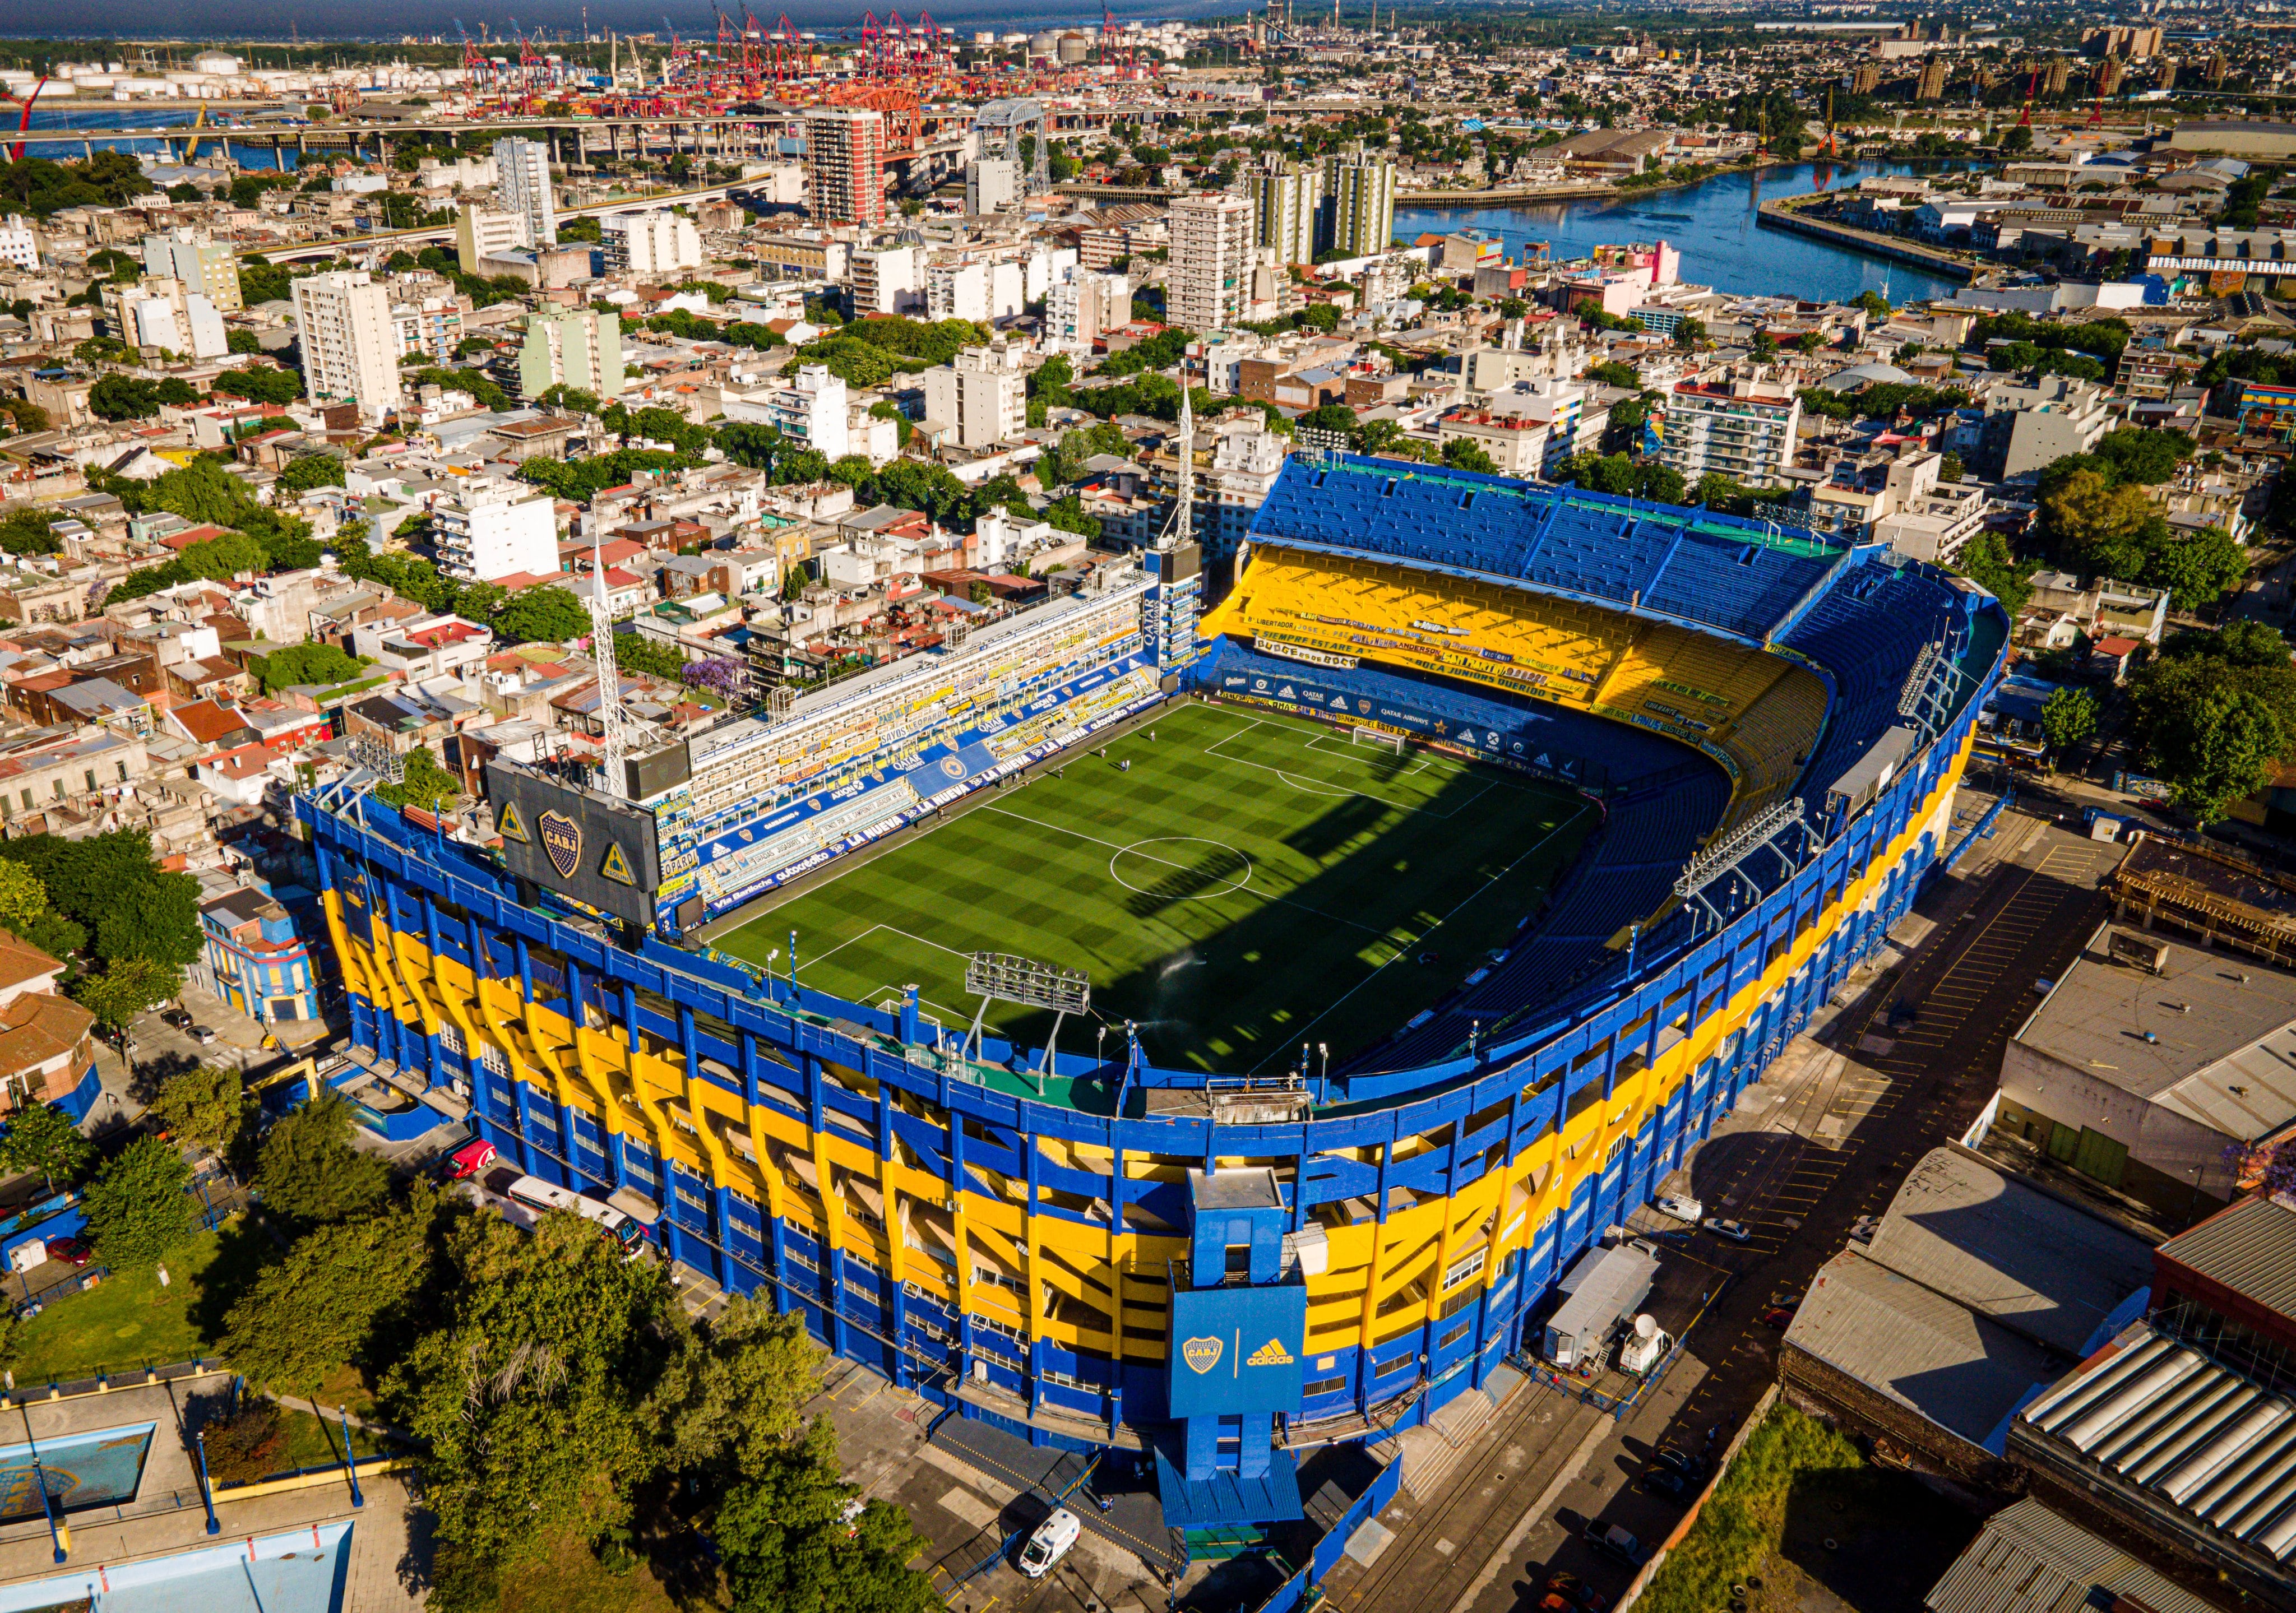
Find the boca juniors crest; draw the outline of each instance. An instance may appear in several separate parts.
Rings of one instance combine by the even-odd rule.
[[[1182,1357],[1187,1366],[1200,1375],[1210,1372],[1218,1363],[1224,1352],[1224,1341],[1218,1338],[1201,1337],[1188,1339],[1182,1343]]]
[[[549,811],[539,815],[536,822],[543,847],[551,863],[562,878],[571,878],[579,864],[582,840],[581,826],[572,818],[558,811]]]

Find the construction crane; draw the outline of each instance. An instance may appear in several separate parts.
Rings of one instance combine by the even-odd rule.
[[[37,101],[49,81],[48,77],[44,75],[34,85],[29,92],[22,98],[18,127],[20,135],[29,131]],[[27,142],[20,138],[8,147],[8,159],[13,162],[24,160]],[[4,92],[0,92],[0,102],[11,98]]]

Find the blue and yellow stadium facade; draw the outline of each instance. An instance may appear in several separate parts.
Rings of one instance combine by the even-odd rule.
[[[1111,1077],[1114,1112],[1040,1098],[993,1036],[972,1063],[923,1044],[913,1007],[838,1001],[647,937],[632,946],[566,909],[523,904],[497,867],[380,806],[300,805],[319,858],[327,922],[364,1055],[471,1095],[474,1126],[527,1170],[585,1190],[626,1190],[654,1202],[663,1251],[734,1290],[767,1293],[839,1353],[1035,1442],[1131,1445],[1160,1438],[1183,1483],[1418,1422],[1500,1364],[1570,1262],[1654,1190],[1905,911],[1943,845],[1981,692],[1998,674],[2006,622],[1989,595],[1875,551],[1822,549],[1748,522],[1372,460],[1288,467],[1191,674],[1206,692],[1234,692],[1236,666],[1292,667],[1327,686],[1480,688],[1536,716],[1543,701],[1674,742],[1728,776],[1718,833],[1799,791],[1811,828],[1796,852],[1748,875],[1726,919],[1693,920],[1663,869],[1648,911],[1566,975],[1477,1009],[1481,1036],[1399,1041],[1403,1068],[1353,1067],[1281,1121],[1235,1125],[1138,1101],[1145,1091],[1205,1078],[1062,1054],[1058,1074]],[[1184,1459],[1168,1408],[1178,1347],[1168,1324],[1175,1292],[1218,1285],[1218,1235],[1201,1235],[1218,1183],[1269,1183],[1228,1283],[1305,1289],[1295,1382],[1279,1401],[1190,1422]],[[1847,798],[1829,789],[1894,727],[1915,737]],[[1915,674],[1941,664],[1944,700],[1909,717]]]

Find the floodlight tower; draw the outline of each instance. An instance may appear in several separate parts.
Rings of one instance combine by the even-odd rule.
[[[1185,356],[1181,364],[1183,400],[1177,427],[1180,442],[1177,501],[1173,518],[1158,547],[1169,550],[1177,549],[1192,541],[1194,476],[1193,452],[1193,418],[1187,367]]]
[[[626,798],[626,741],[611,605],[609,602],[601,538],[594,541],[593,588],[589,606],[593,627],[592,653],[597,674],[600,700],[598,714],[602,730],[604,792],[617,798]]]

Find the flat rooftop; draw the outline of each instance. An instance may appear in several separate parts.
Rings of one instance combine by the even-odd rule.
[[[2112,933],[2128,926],[2102,924],[2015,1038],[2019,1045],[2229,1136],[2245,1138],[2267,1135],[2296,1119],[2296,975],[2251,958],[2183,945],[2153,930],[2143,938],[2163,947],[2161,973],[2109,955]]]

